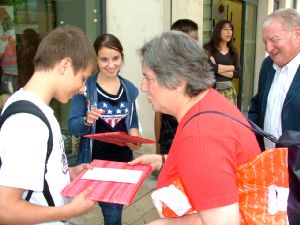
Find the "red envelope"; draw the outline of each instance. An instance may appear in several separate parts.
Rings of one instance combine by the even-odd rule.
[[[148,139],[130,135],[124,132],[105,132],[107,133],[102,133],[85,135],[84,137],[98,140],[115,144],[121,146],[126,146],[128,142],[129,143],[137,144],[139,143],[143,144],[150,143],[155,143],[155,141],[153,140]]]
[[[147,177],[151,172],[152,170],[151,166],[147,165],[140,164],[136,165],[129,165],[128,163],[111,161],[101,160],[93,160],[91,164],[92,167],[121,169],[138,170],[142,171],[142,174],[138,182],[139,183],[125,183],[108,181],[90,180],[80,179],[87,170],[85,170],[63,189],[61,193],[63,196],[70,197],[74,197],[87,188],[90,187],[92,188],[92,192],[90,193],[89,198],[96,201],[100,201],[114,203],[129,205],[131,204],[141,185]]]

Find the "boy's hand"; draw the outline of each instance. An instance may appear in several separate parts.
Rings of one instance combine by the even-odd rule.
[[[85,214],[89,212],[94,206],[96,202],[96,201],[89,199],[89,197],[88,197],[92,190],[92,188],[90,187],[86,189],[78,195],[73,198],[71,202],[67,205],[64,207],[67,207],[68,213],[70,213],[70,218],[77,217]]]

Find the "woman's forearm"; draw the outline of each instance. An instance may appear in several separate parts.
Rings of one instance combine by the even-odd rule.
[[[218,64],[218,73],[220,74],[224,72],[232,72],[232,74],[235,70],[235,66],[234,65],[230,65]]]
[[[232,72],[234,71],[227,71],[229,72],[225,72],[217,73],[225,77],[229,78],[233,78],[234,73]]]

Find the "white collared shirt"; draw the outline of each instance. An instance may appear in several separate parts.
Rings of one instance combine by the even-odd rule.
[[[268,96],[267,103],[266,111],[264,121],[264,130],[269,133],[273,135],[278,139],[282,133],[282,126],[281,115],[283,104],[289,89],[297,70],[299,66],[300,56],[299,52],[298,55],[286,65],[281,68],[275,64],[273,64],[273,67],[276,71]],[[264,138],[264,143],[266,148],[274,148],[276,144]]]

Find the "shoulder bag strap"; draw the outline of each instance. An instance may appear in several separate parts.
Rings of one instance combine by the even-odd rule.
[[[277,139],[271,134],[270,134],[266,132],[262,129],[256,125],[256,124],[249,120],[247,121],[252,125],[250,126],[247,124],[238,119],[227,114],[222,112],[212,110],[210,111],[205,111],[199,112],[195,114],[188,119],[183,126],[183,128],[194,118],[202,114],[206,114],[208,113],[221,115],[229,118],[237,122],[250,129],[255,133],[260,135],[275,143],[276,144],[278,143]]]
[[[45,176],[47,172],[47,163],[53,148],[53,135],[51,127],[49,122],[45,115],[41,110],[41,109],[31,102],[26,100],[21,100],[14,102],[8,106],[2,114],[0,118],[0,130],[5,120],[12,115],[18,113],[27,113],[32,114],[40,118],[47,126],[49,130],[49,136],[47,144],[47,153],[45,163],[44,184],[43,193],[47,202],[49,206],[55,206],[54,202],[49,189],[49,185],[48,184]],[[27,195],[25,199],[29,201],[33,192],[32,190],[29,190]],[[1,166],[1,158],[0,160],[0,168]]]

